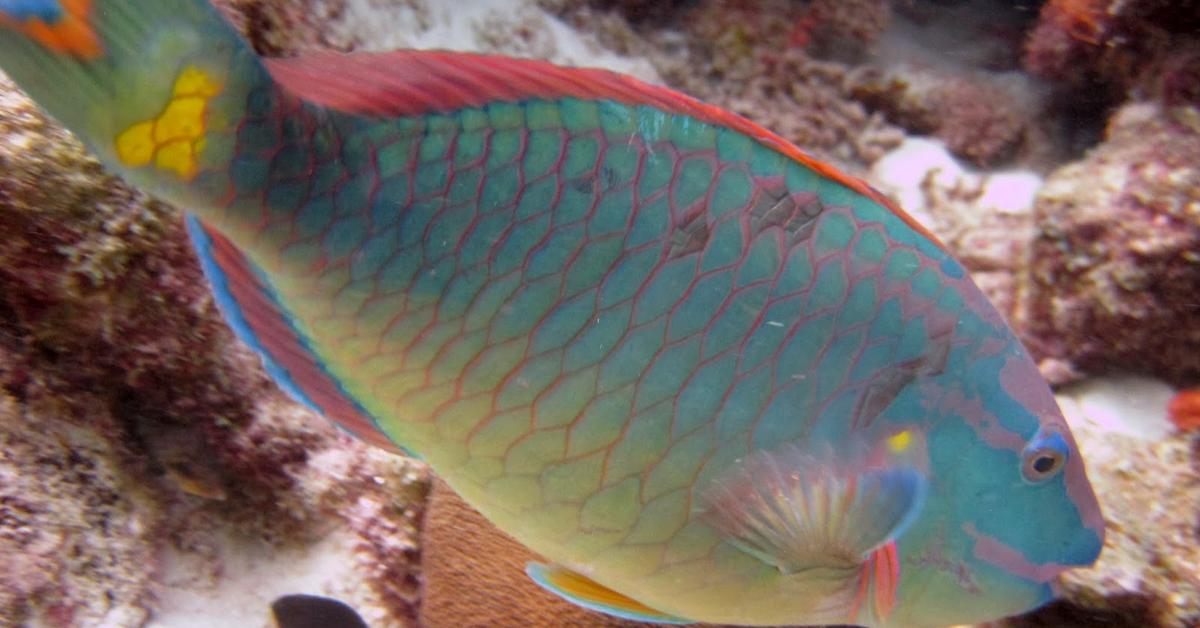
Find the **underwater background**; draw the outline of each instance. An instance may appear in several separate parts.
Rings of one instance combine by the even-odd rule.
[[[666,85],[743,115],[883,190],[941,238],[1011,323],[1053,384],[1077,438],[1109,527],[1104,552],[1096,566],[1067,573],[1060,601],[1005,626],[1198,626],[1200,613],[1200,3],[1194,0],[773,0],[459,0],[236,0],[217,3],[263,55],[287,55],[314,49],[381,50],[405,47],[485,51],[612,69]],[[537,588],[521,571],[531,555],[485,522],[417,462],[358,443],[280,392],[220,319],[177,212],[107,175],[73,138],[0,77],[0,626],[299,626],[294,617],[329,611],[330,603],[288,595],[317,595],[344,601],[370,626],[634,626],[574,607]]]

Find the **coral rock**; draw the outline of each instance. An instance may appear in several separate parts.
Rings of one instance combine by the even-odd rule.
[[[1114,430],[1113,417],[1126,423],[1126,428],[1167,422],[1165,403],[1146,404],[1142,393],[1164,385],[1142,378],[1138,384],[1126,377],[1088,381],[1059,395],[1059,402],[1086,461],[1090,480],[1101,503],[1107,529],[1104,550],[1095,566],[1067,571],[1060,582],[1063,599],[1024,617],[1001,623],[1011,628],[1083,626],[1190,628],[1200,624],[1200,546],[1196,542],[1196,514],[1200,509],[1200,436],[1175,432],[1164,438],[1127,429]]]
[[[432,628],[507,626],[524,626],[530,628],[554,628],[562,626],[617,627],[649,626],[645,624],[610,617],[573,605],[543,589],[524,574],[524,567],[528,562],[542,559],[496,528],[460,498],[444,482],[436,480],[430,495],[422,538],[422,562],[423,584],[420,624]]]
[[[1122,92],[1132,93],[1173,104],[1200,104],[1200,94],[1196,88],[1200,67],[1200,0],[1049,0],[1042,7],[1037,25],[1029,34],[1025,47],[1024,66],[1032,73],[1077,87],[1086,86],[1095,92],[1097,83],[1115,92],[1112,96],[1118,100]]]
[[[807,14],[801,19],[792,35],[792,44],[799,45],[809,42],[814,53],[823,57],[844,58],[853,60],[865,54],[892,22],[891,0],[813,0],[809,6]]]
[[[1107,140],[1082,160],[1053,172],[1038,197],[1035,208],[1038,234],[1032,247],[1031,268],[1022,288],[1024,294],[1017,323],[1036,356],[1066,361],[1077,371],[1135,370],[1152,373],[1180,385],[1200,378],[1200,315],[1196,295],[1200,293],[1200,169],[1200,130],[1175,121],[1172,111],[1156,104],[1142,103],[1125,106],[1111,120]]]

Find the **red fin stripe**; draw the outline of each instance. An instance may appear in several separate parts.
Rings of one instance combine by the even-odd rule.
[[[347,112],[379,116],[410,116],[483,106],[492,102],[558,98],[607,99],[630,105],[649,105],[670,113],[685,115],[740,132],[870,199],[888,208],[915,230],[940,246],[940,241],[887,198],[861,180],[851,177],[816,159],[783,138],[746,119],[667,88],[647,84],[633,78],[603,70],[559,67],[542,61],[440,51],[405,51],[386,53],[357,53],[349,55],[327,52],[296,58],[266,60],[267,68],[284,87],[313,102]]]
[[[218,232],[204,225],[203,230],[210,242],[206,252],[224,275],[226,293],[236,304],[251,333],[270,359],[285,369],[293,385],[297,388],[330,419],[335,421],[360,438],[382,448],[395,452],[401,451],[343,392],[321,365],[320,359],[308,350],[305,342],[289,324],[289,315],[281,309],[271,296],[271,289],[263,284],[250,261],[228,240]]]
[[[861,566],[854,593],[850,603],[847,619],[851,624],[860,620],[859,616],[869,595],[873,593],[871,609],[875,620],[883,621],[891,614],[895,606],[900,567],[895,541],[890,541],[871,552]]]

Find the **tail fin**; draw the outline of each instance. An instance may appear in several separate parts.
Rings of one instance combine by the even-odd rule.
[[[203,206],[210,200],[192,179],[207,166],[227,166],[233,152],[233,132],[254,90],[272,82],[256,55],[206,0],[0,0],[0,67],[40,105],[80,137],[107,166],[168,199]]]

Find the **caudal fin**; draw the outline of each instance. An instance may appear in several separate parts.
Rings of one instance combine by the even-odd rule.
[[[232,152],[232,132],[254,90],[272,82],[256,55],[206,0],[0,0],[0,67],[42,107],[80,137],[110,168],[169,199],[204,203],[190,184],[204,167],[227,166]]]

